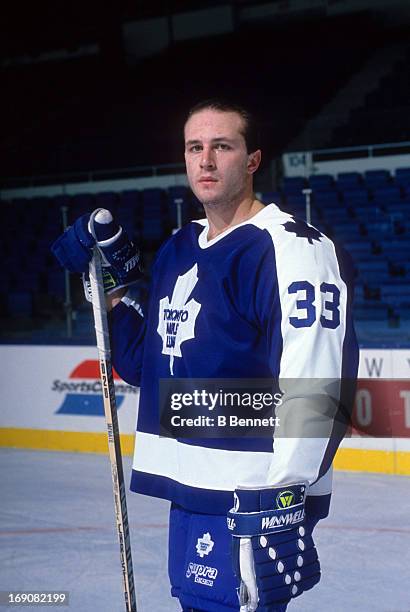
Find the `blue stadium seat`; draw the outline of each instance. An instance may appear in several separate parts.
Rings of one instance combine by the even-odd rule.
[[[410,301],[410,283],[401,281],[395,281],[391,280],[393,281],[383,283],[380,288],[381,290],[381,297],[384,299],[390,296],[397,296],[403,301]]]
[[[383,282],[387,282],[391,280],[389,263],[384,260],[375,258],[374,260],[361,260],[355,262],[355,267],[358,272],[359,278],[366,286],[376,287],[380,287]]]
[[[142,200],[144,204],[148,203],[147,204],[163,202],[166,194],[164,190],[160,188],[147,188],[142,191]]]
[[[358,221],[363,222],[369,222],[380,219],[385,219],[385,215],[381,208],[377,206],[371,205],[373,206],[356,206],[351,209],[354,216]]]
[[[359,304],[365,300],[365,289],[363,284],[359,282],[355,282],[354,293],[354,302]]]
[[[410,321],[410,305],[399,305],[395,310],[397,313],[401,321]]]
[[[402,168],[396,169],[395,174],[395,183],[399,185],[408,184],[410,184],[410,167],[404,167],[406,168]]]
[[[364,223],[361,224],[364,228],[367,236],[377,239],[386,235],[394,235],[395,229],[393,224],[390,220],[385,221],[376,221]]]
[[[341,206],[340,198],[339,194],[336,190],[318,191],[314,190],[313,197],[315,203],[318,208],[325,209],[329,207],[333,208]]]
[[[385,205],[391,202],[400,201],[401,197],[401,189],[397,186],[391,185],[382,187],[378,186],[372,190],[373,200],[381,205]]]
[[[179,198],[186,199],[188,198],[190,194],[190,190],[187,186],[183,185],[176,185],[168,187],[168,196],[169,200],[174,200],[172,199]]]
[[[33,297],[30,291],[13,291],[7,294],[7,310],[10,316],[23,317],[31,317],[33,314]]]
[[[363,260],[357,261],[355,265],[360,272],[364,274],[367,272],[373,272],[383,274],[389,274],[389,265],[386,260],[374,258],[375,259]]]
[[[333,234],[337,240],[356,240],[360,239],[361,233],[359,226],[355,223],[348,221],[350,222],[336,223],[331,226]]]
[[[362,175],[358,172],[342,172],[337,174],[336,186],[339,191],[349,190],[356,189],[360,187],[362,183]]]
[[[60,214],[60,210],[59,209],[64,206],[70,206],[71,200],[70,196],[66,195],[58,195],[53,197],[53,202],[54,208],[58,209],[58,213]]]
[[[402,186],[403,194],[403,200],[407,202],[410,202],[410,183]]]
[[[120,193],[120,208],[126,208],[133,209],[138,207],[140,200],[140,192],[137,190],[126,190]]]
[[[301,176],[294,177],[284,177],[282,183],[282,190],[287,194],[296,193],[300,193],[303,189],[307,187],[307,182],[305,178]]]
[[[388,214],[402,214],[406,216],[410,217],[410,201],[406,202],[402,201],[399,202],[398,201],[394,202],[390,202],[386,203],[383,207]]]
[[[36,271],[20,271],[16,278],[15,288],[19,291],[23,291],[38,292],[40,287],[39,280],[39,273]]]
[[[354,304],[353,310],[354,318],[360,321],[387,321],[390,316],[391,310],[387,304],[369,300],[364,302]]]
[[[331,225],[339,223],[347,222],[349,219],[349,214],[348,210],[343,207],[339,207],[337,208],[330,208],[322,210],[324,217]]]
[[[306,205],[306,199],[304,195],[299,193],[296,193],[292,194],[288,194],[286,198],[286,203],[288,207],[296,207],[303,208],[305,211]]]
[[[364,176],[364,180],[367,186],[372,189],[378,186],[388,185],[391,180],[391,176],[389,171],[384,169],[380,169],[378,170],[369,170],[365,171]]]
[[[65,275],[63,269],[51,269],[47,274],[47,292],[51,295],[60,299],[64,299],[65,295]]]
[[[159,188],[151,188],[145,189],[142,193],[142,204],[143,202],[142,213],[143,219],[155,220],[162,217],[166,214],[165,199],[166,195],[165,191]]]
[[[275,203],[277,205],[281,207],[282,207],[284,202],[284,198],[281,193],[282,192],[276,191],[268,191],[266,192],[262,192],[260,198],[261,196],[261,201],[265,204]]]
[[[37,228],[43,230],[43,225],[47,220],[50,213],[50,203],[54,202],[51,198],[44,196],[38,196],[30,199],[29,201],[29,205],[27,208],[29,215],[33,220],[33,221],[41,224]]]
[[[96,194],[95,199],[95,208],[104,208],[109,210],[114,213],[117,207],[118,203],[118,195],[114,192],[101,192]]]
[[[410,249],[410,236],[403,239],[398,239],[397,237],[386,240],[380,240],[380,245],[384,255],[389,259],[392,259],[396,260],[401,259],[405,256],[409,257]]]
[[[368,258],[373,252],[373,246],[370,240],[364,239],[359,240],[345,240],[344,245],[345,249],[349,252],[355,261],[357,261],[364,258]]]
[[[360,205],[364,205],[369,202],[369,194],[366,188],[361,188],[347,189],[345,188],[342,193],[342,197],[344,202],[345,202],[346,206],[352,206],[352,207]]]
[[[92,212],[96,208],[95,201],[95,195],[88,193],[80,193],[72,196],[70,206],[70,212],[74,213],[76,218],[79,214],[84,214],[88,212]]]
[[[155,218],[151,219],[146,217],[143,221],[142,232],[142,236],[144,241],[151,241],[155,242],[161,240],[164,235],[164,228],[163,223],[161,218]]]
[[[328,174],[319,174],[315,175],[311,175],[309,178],[309,186],[313,189],[317,191],[327,191],[331,190],[334,186],[334,179],[332,175]]]

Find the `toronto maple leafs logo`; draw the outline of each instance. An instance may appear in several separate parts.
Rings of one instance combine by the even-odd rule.
[[[190,270],[183,275],[178,276],[170,302],[168,297],[161,299],[159,305],[159,321],[157,331],[163,341],[162,354],[166,355],[170,355],[170,374],[174,374],[173,370],[174,360],[175,357],[182,357],[181,344],[185,341],[195,337],[195,321],[202,306],[194,298],[188,299],[198,281],[198,268],[196,263]]]
[[[198,555],[202,558],[206,555],[208,555],[212,550],[214,546],[214,542],[212,541],[210,533],[208,532],[203,535],[202,538],[198,538],[196,546],[196,550]]]
[[[307,239],[310,244],[313,244],[314,240],[320,241],[322,235],[320,231],[304,222],[303,220],[297,218],[293,218],[293,221],[289,221],[283,224],[286,231],[295,233],[297,237],[302,237]]]

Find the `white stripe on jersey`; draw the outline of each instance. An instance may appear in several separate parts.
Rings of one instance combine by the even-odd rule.
[[[273,454],[269,452],[248,452],[216,449],[191,445],[183,444],[174,439],[161,437],[157,435],[136,431],[135,449],[132,469],[142,472],[162,476],[176,481],[181,484],[195,488],[224,491],[233,491],[239,485],[265,486],[269,484],[280,484],[269,481],[268,476]],[[332,475],[330,470],[308,490],[310,495],[323,495],[331,492]],[[296,445],[300,440],[293,440]],[[305,466],[302,472],[306,474]]]

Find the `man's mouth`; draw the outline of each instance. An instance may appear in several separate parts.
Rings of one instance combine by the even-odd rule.
[[[214,177],[201,177],[199,180],[200,183],[210,183],[217,182],[217,179]]]

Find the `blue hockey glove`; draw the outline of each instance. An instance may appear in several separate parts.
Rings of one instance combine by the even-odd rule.
[[[52,244],[51,249],[60,264],[71,272],[83,272],[87,270],[89,262],[92,257],[92,250],[95,245],[95,239],[91,234],[88,228],[90,215],[86,214],[77,219],[73,225],[67,228],[63,234]]]
[[[132,284],[136,281],[131,278],[128,282],[121,282],[114,269],[110,266],[106,266],[102,265],[102,274],[104,293],[109,295],[115,291],[122,288]],[[87,301],[92,302],[92,292],[90,279],[88,270],[82,274],[82,278],[84,294]]]
[[[102,255],[103,265],[111,268],[111,273],[117,284],[113,289],[128,285],[140,279],[142,275],[140,264],[140,255],[136,246],[128,237],[125,231],[117,224],[108,210],[98,209],[89,215],[83,215],[56,240],[52,246],[52,251],[62,266],[73,272],[80,272],[87,273],[89,263],[92,257],[92,248],[97,245]]]
[[[241,612],[280,612],[285,609],[290,599],[313,587],[320,579],[320,566],[310,527],[306,524],[304,507],[307,487],[303,484],[293,484],[260,489],[237,489],[234,494],[235,504],[228,514],[228,526],[233,536],[233,553],[234,571],[241,581],[239,593]]]

